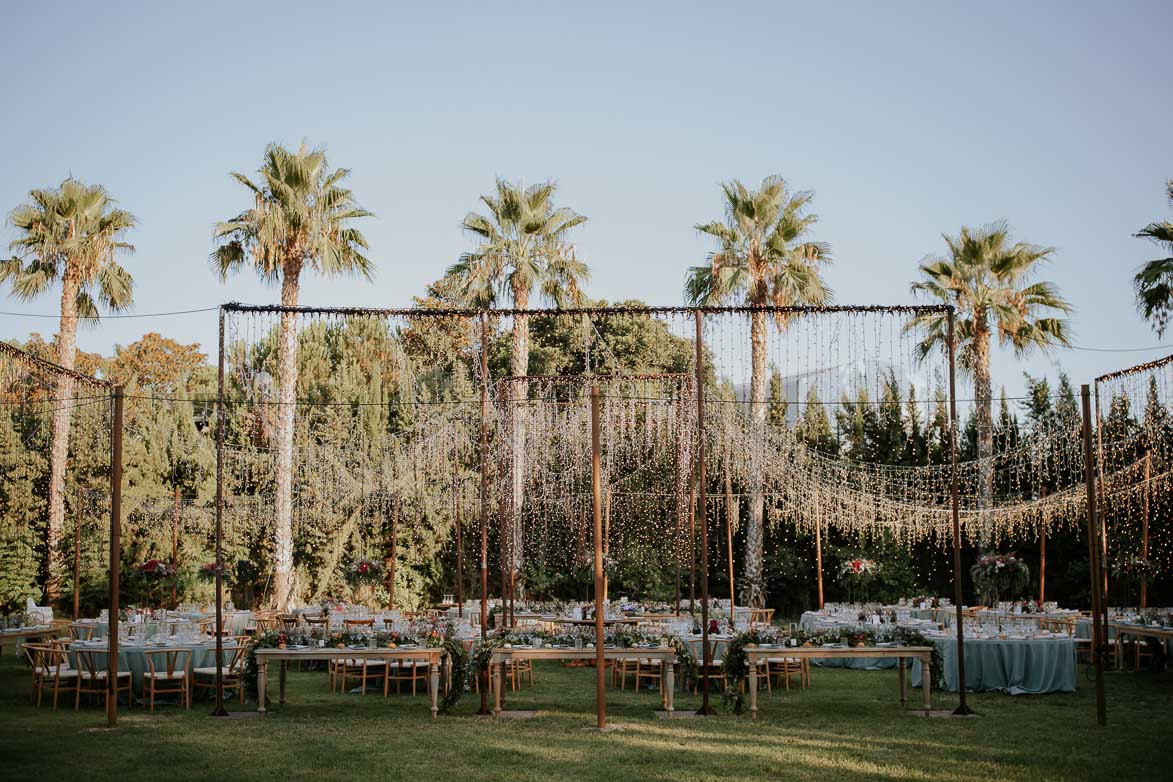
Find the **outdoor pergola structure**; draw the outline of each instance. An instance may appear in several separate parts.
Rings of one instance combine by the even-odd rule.
[[[107,685],[111,692],[106,698],[108,726],[117,725],[118,703],[114,695],[118,668],[118,635],[121,545],[121,499],[123,420],[124,395],[122,386],[63,367],[0,341],[0,403],[6,415],[16,409],[17,415],[35,418],[43,425],[51,422],[51,430],[59,427],[72,428],[76,438],[84,425],[89,434],[109,439],[108,475],[109,479],[109,606],[107,660]],[[78,481],[71,498],[74,504],[72,546],[72,617],[77,619],[80,588],[83,507],[87,493]],[[46,547],[43,569],[48,584],[58,583],[66,569],[61,556],[65,532],[66,474],[50,470],[50,480],[61,494],[61,539]]]
[[[964,681],[962,586],[956,468],[957,428],[952,307],[937,305],[881,307],[618,307],[541,310],[378,309],[251,306],[232,303],[221,306],[217,405],[216,612],[222,614],[227,419],[234,417],[234,438],[246,413],[253,428],[308,432],[316,454],[335,431],[340,464],[338,486],[360,474],[360,482],[386,495],[385,482],[396,484],[391,493],[406,503],[426,487],[459,485],[463,479],[424,480],[415,474],[433,458],[450,474],[453,440],[461,440],[459,467],[476,469],[480,482],[480,603],[482,636],[488,628],[488,540],[495,511],[518,507],[512,497],[493,497],[489,438],[499,412],[501,384],[490,375],[490,358],[495,342],[560,319],[586,334],[585,366],[558,374],[589,386],[591,375],[639,375],[622,366],[599,367],[610,350],[605,333],[640,328],[666,343],[677,368],[669,373],[695,377],[696,455],[695,497],[701,542],[702,612],[707,613],[709,492],[706,444],[710,437],[706,406],[743,409],[749,439],[744,454],[727,454],[746,481],[753,528],[760,529],[766,492],[763,470],[775,448],[763,434],[766,401],[762,398],[768,364],[812,376],[828,399],[869,384],[879,391],[874,367],[851,375],[850,368],[887,350],[895,364],[911,371],[912,344],[917,336],[903,320],[930,313],[943,318],[945,367],[948,377],[951,530],[960,680]],[[301,343],[317,360],[345,364],[348,350],[362,353],[364,365],[411,367],[396,396],[369,402],[304,399],[281,384],[281,353]],[[362,410],[385,415],[390,408],[405,427],[375,450],[362,437]],[[301,470],[299,456],[256,451],[249,476],[272,469],[272,458]],[[522,557],[520,536],[497,529],[513,563]],[[274,497],[278,519],[304,498],[283,496],[280,481]],[[516,389],[525,385],[524,373],[505,372],[506,386]],[[344,366],[325,375],[332,384],[349,376]],[[221,687],[217,687],[216,714],[224,714]],[[351,422],[338,422],[347,410],[354,411]],[[291,544],[279,541],[277,556]],[[233,471],[240,460],[233,445]],[[291,563],[276,563],[278,574]],[[968,711],[962,691],[960,711]],[[418,497],[417,505],[435,498]]]

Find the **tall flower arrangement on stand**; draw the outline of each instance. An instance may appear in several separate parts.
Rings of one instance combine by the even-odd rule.
[[[157,605],[163,602],[163,594],[177,579],[178,574],[176,569],[164,560],[156,559],[151,559],[134,567],[134,579],[138,584],[140,600],[144,605]]]
[[[347,582],[354,590],[356,601],[362,603],[369,602],[377,586],[383,583],[384,575],[384,565],[380,562],[365,558],[359,558],[350,563],[346,569],[345,577]]]
[[[988,554],[979,558],[970,570],[974,585],[983,605],[995,608],[1003,597],[1019,597],[1029,582],[1029,569],[1025,562],[1012,554]]]
[[[868,596],[868,587],[880,573],[881,567],[879,563],[871,559],[863,558],[854,558],[843,561],[839,569],[839,580],[844,581],[848,586],[850,602],[867,602]]]

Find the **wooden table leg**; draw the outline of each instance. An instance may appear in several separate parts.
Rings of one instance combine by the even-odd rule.
[[[905,658],[901,657],[898,657],[898,668],[899,682],[900,702],[903,709],[906,703],[905,665]]]
[[[430,668],[431,709],[433,719],[436,719],[439,711],[438,704],[439,676],[438,664],[434,656],[431,661]]]
[[[267,673],[268,663],[266,659],[261,659],[258,664],[258,674],[257,678],[258,696],[258,711],[262,716],[266,711],[265,703],[266,701],[266,693]]]
[[[749,673],[750,707],[751,719],[756,719],[758,710],[757,703],[757,661],[753,659],[748,660]]]
[[[931,669],[931,654],[926,658],[922,659],[922,687],[924,694],[924,709],[926,714],[931,711],[932,670]],[[965,683],[961,681],[960,686],[964,687]]]
[[[670,716],[674,711],[674,690],[675,686],[674,675],[674,662],[667,662],[665,673],[666,678],[665,689],[665,710]]]
[[[499,719],[502,709],[502,693],[503,679],[504,663],[499,665],[493,666],[493,685],[494,709],[494,717]]]
[[[279,676],[279,704],[284,705],[286,701],[286,696],[287,674],[288,663],[285,659],[280,661]]]

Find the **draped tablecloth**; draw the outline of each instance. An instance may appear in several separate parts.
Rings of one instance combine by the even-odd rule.
[[[1075,645],[1072,638],[1043,638],[1039,639],[965,639],[966,691],[1004,691],[1012,695],[1076,691]],[[957,639],[942,637],[933,639],[941,655],[943,664],[944,690],[958,691]],[[912,686],[921,687],[922,664],[915,660],[912,670]]]
[[[118,670],[132,672],[133,690],[139,697],[143,692],[143,678],[148,669],[146,651],[181,649],[190,649],[191,653],[188,669],[190,675],[191,668],[210,667],[215,665],[215,642],[181,643],[164,646],[149,646],[141,644],[120,645],[118,655]],[[105,644],[87,644],[83,642],[73,642],[69,648],[69,660],[71,668],[78,668],[77,650],[95,652],[94,657],[97,666],[106,667],[107,649]],[[225,643],[222,661],[226,667],[230,662],[237,647],[232,643]],[[155,660],[157,668],[165,666],[165,659],[160,657]]]
[[[814,658],[810,661],[814,666],[842,668],[857,670],[885,670],[897,668],[898,660],[894,658]],[[857,623],[839,621],[815,612],[805,612],[800,619],[800,628],[809,632],[832,629],[855,629],[859,627]],[[867,629],[877,629],[872,627]]]

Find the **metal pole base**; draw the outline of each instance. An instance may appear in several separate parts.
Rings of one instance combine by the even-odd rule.
[[[961,704],[951,713],[955,716],[976,716],[976,713],[965,704]]]
[[[216,717],[228,717],[229,713],[221,705],[215,707],[212,712],[210,712],[209,716]]]

